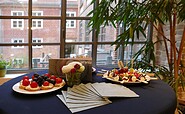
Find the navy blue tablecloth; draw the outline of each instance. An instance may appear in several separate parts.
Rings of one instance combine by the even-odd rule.
[[[109,99],[113,102],[110,104],[99,107],[94,108],[79,112],[77,113],[82,114],[174,114],[176,107],[177,102],[175,93],[169,85],[160,80],[152,80],[149,84],[125,85],[129,88],[135,92],[139,95],[139,98],[111,98]],[[0,114],[71,114],[71,113],[65,105],[59,99],[56,95],[61,94],[60,90],[59,90],[49,93],[34,95],[28,95],[17,93],[12,90],[12,86],[21,80],[21,79],[24,75],[21,76],[13,79],[7,82],[0,86]],[[101,78],[100,76],[96,76],[96,72],[93,75],[93,81],[98,82],[103,82],[101,81],[110,82],[105,79]],[[44,70],[37,73],[42,74],[43,74],[47,72],[47,70]],[[28,74],[25,74],[30,76],[30,77],[34,74],[32,73]],[[65,87],[61,89],[65,89],[67,87]]]

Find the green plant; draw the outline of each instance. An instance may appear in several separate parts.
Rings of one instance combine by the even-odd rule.
[[[0,55],[0,69],[5,69],[12,63],[9,61],[4,59],[2,55]]]
[[[140,34],[142,34],[146,39],[144,46],[134,55],[135,61],[139,55],[143,55],[142,60],[147,63],[152,69],[156,75],[162,75],[164,81],[168,82],[174,89],[177,94],[178,86],[184,86],[185,80],[184,66],[181,62],[182,58],[182,53],[185,40],[185,27],[184,25],[182,37],[180,41],[179,46],[177,46],[176,31],[177,30],[176,25],[181,22],[185,21],[185,0],[100,0],[100,2],[96,5],[95,9],[90,12],[89,15],[93,15],[89,23],[89,26],[96,30],[98,35],[101,26],[105,26],[110,23],[116,28],[122,23],[124,30],[121,34],[117,36],[117,38],[112,45],[117,45],[116,49],[121,47],[125,47],[129,44],[133,45],[136,39],[140,39]],[[164,65],[160,66],[156,64],[155,49],[155,45],[160,43],[165,45],[165,50],[166,56],[167,58],[168,66]],[[154,38],[158,39],[156,41],[147,39],[146,30],[149,28],[152,29],[158,34],[151,34],[150,39]],[[170,33],[169,37],[164,33],[163,26],[169,25],[169,29]],[[92,0],[92,4],[97,2],[97,0]]]

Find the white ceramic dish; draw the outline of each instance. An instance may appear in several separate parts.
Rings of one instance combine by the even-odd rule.
[[[130,82],[124,81],[118,81],[108,77],[107,76],[106,72],[103,76],[103,78],[105,78],[111,81],[122,84],[132,84],[130,85],[135,84],[143,83],[148,84],[148,83],[150,80],[150,76],[146,75],[148,76],[144,76],[148,79],[145,81],[139,81],[139,80],[135,82],[128,81]]]
[[[40,94],[52,92],[57,90],[61,88],[65,85],[65,81],[63,79],[63,82],[61,83],[63,83],[61,87],[53,87],[52,89],[44,90],[33,91],[29,91],[22,89],[19,88],[20,82],[16,83],[12,88],[14,91],[19,93],[26,94]]]

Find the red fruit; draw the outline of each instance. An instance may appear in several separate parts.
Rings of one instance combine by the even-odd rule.
[[[22,80],[27,79],[29,80],[29,77],[28,76],[24,76],[22,79]]]
[[[37,88],[38,86],[37,82],[36,81],[32,81],[30,85],[32,89],[33,88]]]
[[[59,84],[57,83],[62,83],[62,78],[56,78],[56,83]]]
[[[134,76],[136,76],[136,78],[139,78],[140,74],[138,73],[134,73]]]
[[[56,80],[56,76],[55,75],[51,75],[50,79],[52,79]]]
[[[44,76],[46,76],[50,78],[51,76],[51,74],[47,73],[45,73]]]
[[[43,86],[49,86],[49,82],[48,81],[44,81]]]
[[[76,71],[75,67],[74,69],[73,67],[71,70],[71,73],[75,73]]]
[[[75,64],[74,67],[74,68],[79,69],[80,69],[80,65],[79,64]]]
[[[119,70],[119,73],[124,73],[124,69],[123,68]]]
[[[128,71],[128,67],[124,67],[123,69],[123,73],[129,72]]]
[[[28,86],[30,83],[29,79],[24,79],[22,82],[23,87],[24,86]]]
[[[32,78],[32,80],[36,77],[33,75]]]
[[[119,71],[117,70],[114,71],[115,74],[119,74]]]

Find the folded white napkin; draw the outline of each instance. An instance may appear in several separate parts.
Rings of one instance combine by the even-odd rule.
[[[73,113],[85,110],[92,108],[99,107],[97,106],[102,106],[111,103],[113,103],[107,98],[112,97],[140,97],[136,93],[127,88],[122,85],[113,84],[109,83],[89,83],[87,84],[79,84],[81,85],[74,86],[71,88],[68,87],[67,91],[62,91],[62,95],[57,95],[57,96],[69,109],[72,113]]]
[[[128,88],[124,87],[126,86],[116,84],[108,83],[94,83],[92,84],[91,84],[94,89],[103,97],[139,97],[139,95],[138,95],[134,92]]]

